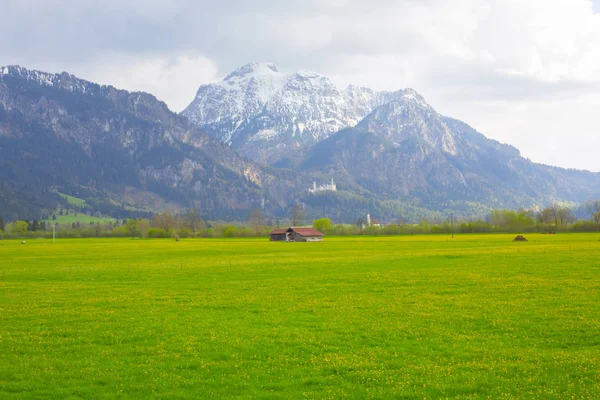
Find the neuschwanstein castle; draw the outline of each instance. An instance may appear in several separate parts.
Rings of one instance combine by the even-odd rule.
[[[332,177],[331,184],[325,184],[317,186],[316,182],[314,182],[312,188],[309,188],[309,193],[315,193],[325,191],[336,191],[337,187]]]

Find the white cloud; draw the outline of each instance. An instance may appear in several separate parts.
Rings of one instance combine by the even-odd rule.
[[[597,112],[600,101],[600,16],[593,13],[591,2],[586,0],[522,1],[489,0],[485,1],[460,0],[455,2],[429,1],[373,10],[369,14],[328,17],[320,22],[320,29],[328,29],[327,42],[319,42],[318,59],[305,58],[303,68],[314,68],[333,77],[340,84],[353,82],[381,89],[392,89],[411,86],[422,92],[431,103],[443,113],[463,119],[487,135],[520,148],[525,156],[549,164],[600,170],[600,162],[597,157]],[[270,39],[292,47],[289,51],[303,54],[304,45],[293,48],[298,39],[295,30],[286,30],[287,35],[278,35]],[[280,29],[276,19],[263,24],[276,30]],[[312,20],[305,25],[311,27],[312,35],[319,32]],[[264,32],[259,31],[257,36],[263,38]]]
[[[100,4],[92,0],[3,0],[4,16],[0,31],[0,64],[13,63],[55,71],[64,69],[87,78],[129,89],[150,91],[178,111],[191,100],[199,84],[209,82],[250,61],[273,61],[286,70],[312,69],[332,77],[339,84],[353,83],[389,90],[410,87],[417,89],[441,112],[464,120],[485,134],[515,145],[535,161],[600,170],[600,164],[594,151],[597,134],[596,111],[600,97],[600,0],[374,0],[369,2],[348,0],[269,0],[216,2],[207,0],[108,0]],[[559,152],[553,143],[560,143]]]
[[[132,91],[142,91],[152,93],[159,99],[166,102],[173,111],[181,112],[194,98],[200,82],[209,82],[217,79],[217,68],[214,62],[202,56],[187,56],[181,55],[166,57],[135,58],[116,55],[100,63],[85,67],[84,72],[86,79],[105,84],[110,84],[116,87]]]

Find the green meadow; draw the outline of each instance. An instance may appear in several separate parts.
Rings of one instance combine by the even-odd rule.
[[[65,199],[68,203],[68,204],[78,206],[84,206],[86,205],[86,201],[77,197],[65,194],[59,192],[55,192]]]
[[[90,223],[98,223],[102,224],[107,223],[114,223],[115,219],[104,217],[99,217],[91,216],[81,213],[74,215],[74,213],[67,215],[60,215],[56,212],[56,220],[49,219],[45,222],[50,226],[49,230],[51,231],[52,224],[57,223],[60,225],[78,223],[83,224],[81,228],[89,226]]]
[[[0,399],[91,399],[316,398],[499,399],[526,398],[585,399],[600,398],[600,243],[598,234],[526,235],[530,242],[512,242],[513,235],[486,235],[428,236],[327,238],[321,243],[274,243],[264,239],[185,239],[181,240],[87,239],[29,240],[22,246],[18,240],[0,240]]]

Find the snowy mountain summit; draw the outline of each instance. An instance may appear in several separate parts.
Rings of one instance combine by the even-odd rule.
[[[307,70],[285,75],[273,63],[250,63],[232,72],[219,82],[200,86],[194,101],[181,113],[211,135],[228,144],[247,157],[268,164],[272,164],[294,155],[297,150],[315,144],[341,129],[354,126],[377,107],[397,99],[410,98],[423,101],[420,95],[410,89],[393,92],[377,92],[368,88],[351,86],[339,90],[327,77]]]

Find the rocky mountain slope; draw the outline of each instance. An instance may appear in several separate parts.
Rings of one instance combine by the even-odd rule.
[[[477,204],[493,207],[533,207],[556,201],[580,202],[600,196],[600,174],[583,171],[569,170],[536,164],[522,157],[517,149],[487,138],[463,122],[440,115],[416,93],[406,93],[401,97],[377,108],[355,127],[343,130],[316,144],[302,161],[299,170],[324,172],[368,192],[367,197],[398,199],[429,209],[463,210]]]
[[[5,187],[4,193],[38,200],[56,188],[66,191],[79,191],[100,202],[120,207],[149,210],[167,207],[199,207],[215,217],[233,217],[262,204],[277,206],[274,183],[283,181],[263,168],[238,156],[232,149],[200,131],[185,118],[170,111],[165,104],[147,93],[133,93],[84,81],[66,73],[52,74],[10,66],[0,68],[0,181]],[[35,202],[23,200],[26,209]],[[9,199],[4,198],[4,207],[8,208]]]
[[[181,114],[211,135],[235,149],[248,158],[267,164],[275,164],[286,158],[296,155],[298,150],[317,143],[343,128],[354,126],[376,107],[412,91],[376,92],[371,89],[353,86],[340,90],[325,76],[312,72],[302,71],[287,75],[280,72],[273,63],[250,63],[231,73],[220,82],[200,86],[194,100]]]

